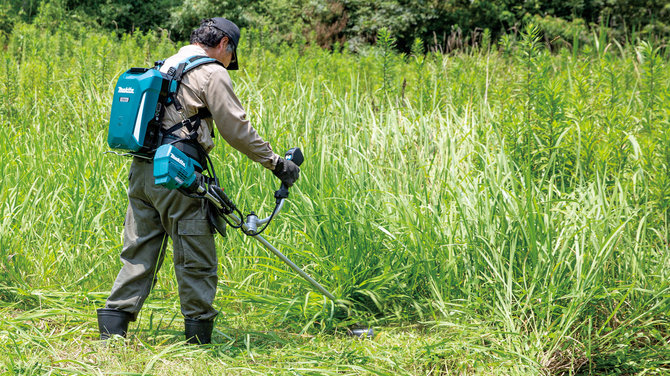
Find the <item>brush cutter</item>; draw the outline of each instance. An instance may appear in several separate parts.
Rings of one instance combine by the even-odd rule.
[[[211,179],[197,172],[203,168],[194,160],[171,144],[165,144],[157,149],[154,158],[154,173],[155,183],[170,189],[177,189],[188,196],[206,199],[213,204],[214,209],[210,216],[210,220],[219,233],[225,234],[225,224],[220,221],[225,221],[228,225],[257,240],[313,286],[317,290],[332,301],[337,302],[335,296],[327,290],[260,235],[283,207],[285,201],[289,195],[288,187],[283,183],[275,193],[276,204],[271,216],[261,219],[252,211],[245,217],[220,187],[211,160],[207,157],[206,162],[210,165]],[[372,338],[374,333],[372,328],[363,327],[347,328],[347,335],[363,338]],[[300,166],[304,160],[304,156],[299,148],[292,148],[285,155],[285,159],[290,160]]]
[[[213,179],[209,179],[195,171],[203,167],[173,145],[167,144],[158,148],[154,157],[154,173],[155,183],[170,189],[177,189],[187,195],[207,199],[213,204],[215,212],[211,221],[220,233],[224,233],[224,226],[218,219],[224,219],[232,228],[239,229],[246,235],[254,238],[278,257],[325,296],[335,302],[337,298],[260,235],[267,227],[271,221],[283,207],[285,199],[289,196],[288,188],[283,182],[275,194],[276,204],[272,213],[269,217],[261,219],[252,211],[242,220],[243,216],[240,211],[219,186],[215,174]],[[292,148],[285,154],[285,159],[293,161],[296,165],[301,165],[304,160],[303,154],[299,148]]]

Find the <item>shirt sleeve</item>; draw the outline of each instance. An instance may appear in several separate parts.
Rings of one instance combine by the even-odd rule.
[[[274,169],[279,157],[272,149],[269,143],[262,139],[246,117],[246,112],[233,90],[232,82],[228,73],[225,69],[217,69],[212,72],[203,88],[203,97],[219,132],[226,142],[252,160],[259,163],[270,170]]]

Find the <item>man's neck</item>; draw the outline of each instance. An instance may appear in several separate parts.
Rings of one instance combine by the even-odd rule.
[[[192,45],[202,48],[205,52],[205,54],[209,57],[214,58],[211,54],[211,50],[209,47],[199,43],[193,43]]]

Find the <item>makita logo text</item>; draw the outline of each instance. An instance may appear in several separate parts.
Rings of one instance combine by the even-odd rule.
[[[118,87],[118,93],[121,94],[134,94],[134,89],[131,87],[123,88],[125,87]]]
[[[181,165],[181,166],[185,168],[186,166],[184,161],[173,154],[170,154],[170,158],[174,160]]]

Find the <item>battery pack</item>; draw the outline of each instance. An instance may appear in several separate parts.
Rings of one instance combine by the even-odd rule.
[[[115,89],[111,111],[108,136],[109,148],[137,152],[152,142],[148,139],[155,135],[156,131],[148,130],[150,122],[155,116],[164,79],[161,73],[157,69],[137,68],[132,68],[120,76]]]

